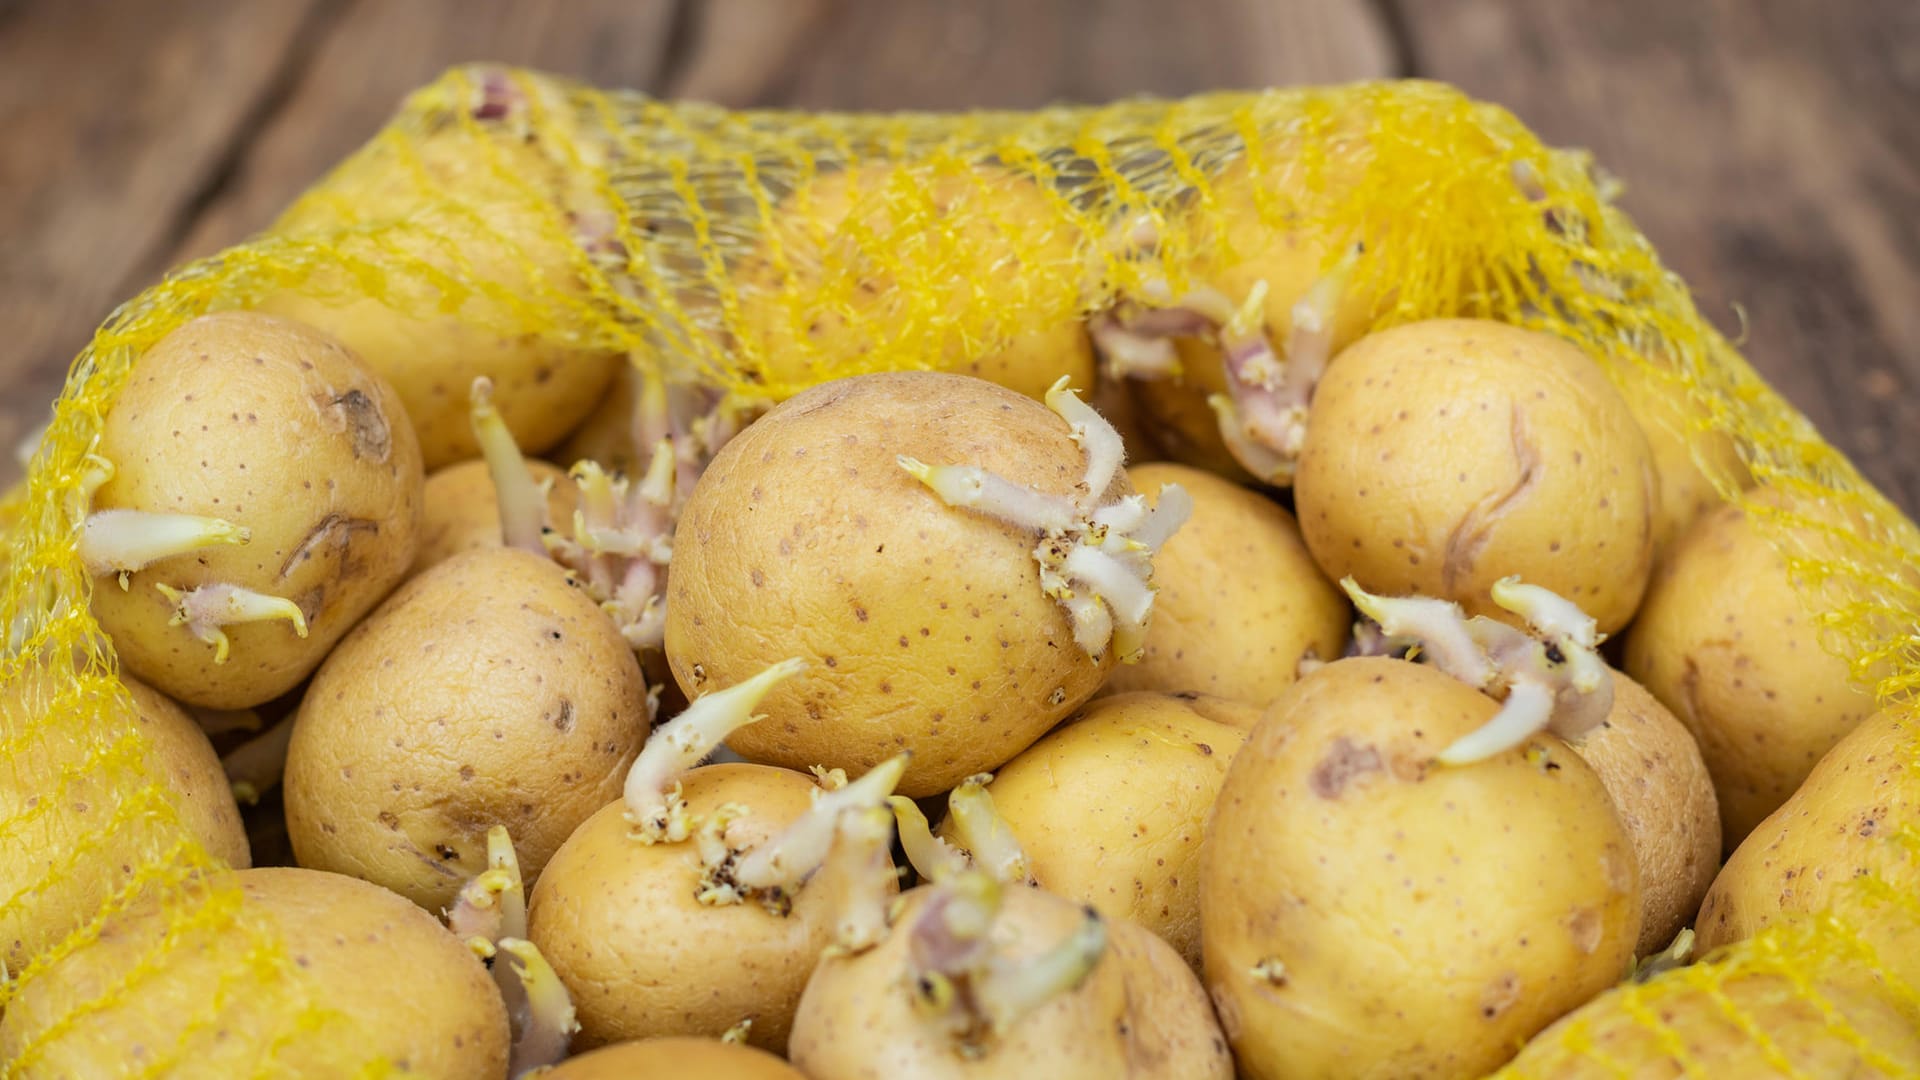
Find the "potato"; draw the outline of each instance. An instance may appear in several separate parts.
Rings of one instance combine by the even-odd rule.
[[[424,513],[421,528],[421,541],[408,576],[414,576],[462,551],[503,546],[500,509],[495,488],[486,461],[472,460],[444,467],[426,478],[423,494]],[[547,484],[546,505],[550,521],[570,529],[578,490],[565,471],[541,460],[525,461],[534,482]]]
[[[1682,390],[1665,384],[1655,370],[1638,363],[1622,362],[1613,367],[1614,382],[1646,434],[1655,469],[1660,479],[1653,526],[1656,554],[1663,558],[1697,518],[1725,503],[1708,472],[1739,489],[1751,486],[1752,480],[1732,438],[1724,432],[1702,427],[1698,408],[1690,403]]]
[[[1302,661],[1336,659],[1345,647],[1353,615],[1340,591],[1320,574],[1291,514],[1264,496],[1198,469],[1172,464],[1148,464],[1127,470],[1136,491],[1155,491],[1165,483],[1178,483],[1194,500],[1193,518],[1155,558],[1156,599],[1142,661],[1114,669],[1107,684],[1117,691],[1195,691],[1264,706],[1298,678]]]
[[[1848,664],[1824,651],[1816,623],[1796,591],[1785,562],[1749,516],[1730,505],[1701,518],[1673,550],[1650,589],[1640,617],[1627,636],[1624,668],[1685,723],[1699,745],[1719,800],[1724,850],[1730,852],[1768,815],[1786,801],[1822,756],[1873,709],[1872,696],[1851,684]]]
[[[1897,971],[1908,986],[1920,984],[1920,918],[1904,905],[1920,890],[1920,861],[1916,861],[1911,841],[1900,834],[1920,817],[1920,776],[1914,768],[1920,725],[1905,706],[1885,708],[1860,724],[1823,757],[1796,792],[1746,837],[1711,884],[1695,927],[1702,952],[1752,936],[1771,925],[1831,913],[1841,916],[1891,974]],[[1858,880],[1865,876],[1879,883],[1871,889]]]
[[[1639,684],[1615,670],[1611,710],[1600,726],[1569,745],[1601,779],[1633,844],[1641,887],[1641,932],[1635,955],[1645,956],[1664,950],[1683,926],[1689,925],[1719,866],[1721,829],[1714,789],[1699,750],[1683,725]]]
[[[517,549],[491,548],[459,554],[407,583],[337,648],[314,678],[302,702],[288,751],[284,790],[288,830],[300,865],[352,874],[391,888],[434,912],[446,907],[466,879],[486,868],[486,833],[501,824],[511,831],[523,871],[530,882],[576,826],[616,797],[648,731],[649,711],[640,666],[618,630],[569,575],[547,560]]]
[[[702,860],[695,842],[645,844],[632,836],[625,803],[608,804],[578,828],[555,855],[532,893],[528,932],[572,994],[581,1028],[574,1045],[585,1048],[623,1040],[678,1036],[716,1037],[748,1018],[750,1044],[783,1053],[795,1006],[821,952],[832,942],[834,893],[808,887],[793,897],[791,913],[781,916],[754,902],[709,907],[695,898],[702,890]],[[818,787],[808,775],[765,766],[732,764],[699,767],[680,776],[687,811],[704,816],[731,802],[749,811],[725,825],[727,847],[742,850],[763,843],[808,810]]]
[[[427,469],[435,469],[479,454],[468,420],[468,390],[476,376],[490,377],[498,391],[501,411],[520,446],[536,455],[554,446],[593,410],[623,360],[619,353],[589,341],[588,320],[611,317],[595,309],[574,248],[606,243],[613,214],[589,188],[542,152],[539,144],[449,127],[412,141],[406,164],[374,154],[352,160],[329,180],[328,189],[296,202],[271,228],[278,235],[320,238],[351,258],[418,261],[419,268],[386,277],[379,296],[368,296],[344,258],[318,264],[299,284],[258,298],[254,309],[302,320],[338,336],[394,385],[416,430]],[[378,240],[359,239],[369,229]]]
[[[1479,1076],[1505,1061],[1523,1039],[1610,985],[1627,971],[1639,933],[1639,899],[1632,845],[1598,777],[1556,738],[1546,734],[1467,767],[1438,767],[1433,757],[1457,738],[1482,727],[1498,710],[1492,699],[1427,666],[1380,657],[1335,661],[1307,676],[1273,703],[1229,769],[1202,847],[1200,889],[1205,976],[1242,1076],[1253,1078],[1378,1075]]]
[[[98,941],[66,956],[40,976],[22,984],[0,1023],[0,1056],[24,1076],[117,1076],[132,1068],[178,1076],[215,1077],[254,1075],[271,1060],[274,1075],[312,1077],[356,1076],[364,1065],[420,1076],[505,1078],[508,1059],[508,1023],[502,1000],[479,960],[430,916],[392,893],[352,878],[289,867],[245,870],[210,895],[194,919],[181,923],[169,908],[147,901],[109,921]],[[277,942],[291,962],[270,967],[271,954],[255,952]]]
[[[1852,1080],[1885,1080],[1920,1073],[1920,1030],[1885,989],[1856,974],[1805,980],[1817,996],[1809,998],[1799,987],[1802,979],[1763,971],[1730,973],[1717,980],[1672,976],[1666,985],[1624,987],[1610,991],[1541,1033],[1525,1047],[1501,1077],[1583,1080],[1631,1076],[1639,1080],[1678,1080],[1683,1077],[1846,1077]]]
[[[869,164],[815,178],[782,201],[763,249],[741,268],[741,332],[747,355],[759,361],[762,382],[790,389],[873,365],[865,356],[879,348],[899,349],[904,357],[936,359],[943,369],[991,381],[1037,400],[1063,375],[1075,386],[1090,387],[1094,379],[1093,351],[1080,317],[1082,276],[1078,232],[1033,181],[1005,169],[981,166],[946,173],[926,166]],[[973,321],[968,332],[911,318],[917,298],[945,295],[951,316]],[[979,337],[994,332],[996,349],[983,355]]]
[[[1111,920],[1130,919],[1164,938],[1196,971],[1199,966],[1198,858],[1206,821],[1230,762],[1261,713],[1253,707],[1226,700],[1150,693],[1129,693],[1099,699],[1001,768],[987,788],[993,803],[1022,846],[1032,878],[1054,894],[1090,905]],[[939,830],[946,839],[957,840],[951,818]]]
[[[790,1060],[811,1080],[924,1080],[959,1077],[1111,1080],[1122,1075],[1133,1080],[1225,1080],[1233,1075],[1231,1061],[1198,982],[1170,946],[1142,928],[1121,920],[1104,924],[1104,946],[1088,971],[1083,965],[1070,972],[1079,978],[1069,986],[1051,975],[1037,976],[1053,984],[1008,1009],[1008,1020],[997,1034],[974,1032],[956,1040],[915,992],[931,984],[916,976],[916,916],[938,897],[938,885],[906,894],[892,933],[877,947],[860,954],[825,958],[808,984],[794,1021]],[[989,948],[1004,971],[1042,972],[1053,950],[1085,933],[1087,912],[1043,890],[1009,886],[989,932]]]
[[[703,1080],[806,1080],[803,1075],[778,1058],[762,1050],[703,1038],[670,1037],[613,1044],[568,1060],[542,1075],[542,1080],[629,1080],[651,1076],[696,1076]]]
[[[203,316],[178,328],[138,358],[105,420],[97,451],[114,469],[95,494],[81,550],[98,573],[125,570],[124,589],[105,577],[93,591],[93,610],[126,668],[170,696],[192,705],[240,709],[278,697],[307,677],[337,641],[403,577],[417,548],[423,479],[418,445],[393,389],[337,340],[309,327],[260,315],[234,312]],[[189,540],[137,551],[166,519],[157,515],[190,515],[210,522]],[[233,587],[256,594],[248,604],[227,600]]]
[[[1329,579],[1352,575],[1368,591],[1392,595],[1415,593],[1456,601],[1472,614],[1512,621],[1489,597],[1493,582],[1513,574],[1571,600],[1596,619],[1603,634],[1624,626],[1638,607],[1650,570],[1658,482],[1644,433],[1596,363],[1565,341],[1487,320],[1432,320],[1393,328],[1364,338],[1337,357],[1314,397],[1295,484],[1296,506],[1306,543]]]
[[[122,676],[132,707],[95,690],[69,686],[49,668],[25,668],[8,680],[0,709],[0,730],[33,734],[11,744],[7,767],[0,770],[0,818],[8,837],[0,846],[0,966],[14,972],[88,922],[131,879],[132,867],[183,840],[197,841],[208,855],[240,870],[250,865],[248,838],[219,760],[201,728],[175,703],[131,677]]]
[[[1068,499],[1110,505],[1131,492],[1122,474],[1089,486],[1089,466],[1067,423],[1032,401],[983,381],[948,374],[907,372],[857,377],[817,387],[773,409],[725,446],[699,481],[680,517],[668,590],[665,643],[674,676],[689,696],[739,682],[790,656],[808,660],[807,672],[776,687],[761,706],[769,718],[731,736],[730,748],[751,760],[803,769],[816,764],[861,771],[906,748],[915,756],[900,790],[913,797],[937,793],[1013,757],[1096,691],[1122,645],[1083,644],[1078,636],[1088,624],[1043,591],[1039,556],[1081,549],[1087,510]],[[1021,498],[1077,515],[1068,534],[1040,549],[1041,532],[948,504],[902,467],[903,454],[928,464],[929,484],[979,465],[1033,491]],[[1097,599],[1091,616],[1108,617]]]

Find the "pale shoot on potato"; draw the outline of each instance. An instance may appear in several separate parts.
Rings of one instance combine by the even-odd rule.
[[[860,778],[834,790],[818,789],[808,810],[773,837],[752,848],[739,851],[724,842],[724,829],[701,829],[700,855],[703,869],[698,901],[711,906],[738,904],[752,898],[779,915],[790,910],[792,895],[827,861],[840,830],[842,817],[875,808],[884,809],[912,755],[904,753],[885,761]]]
[[[84,520],[77,550],[90,573],[95,575],[116,574],[122,589],[127,588],[130,574],[160,560],[218,545],[249,543],[250,530],[222,519],[188,514],[116,509],[94,512]]]
[[[447,914],[448,929],[491,966],[489,970],[505,1004],[512,1033],[511,1077],[519,1077],[534,1069],[558,1063],[565,1055],[572,1033],[578,1030],[570,997],[552,967],[529,940],[525,888],[516,854],[509,833],[502,825],[488,831],[488,868],[471,879],[461,890]]]
[[[805,669],[805,662],[796,658],[775,664],[753,677],[727,689],[706,694],[692,702],[685,711],[653,732],[628,773],[624,790],[627,820],[634,826],[633,837],[644,843],[684,841],[699,824],[681,799],[676,778],[711,753],[732,731],[760,719],[752,711],[775,685]]]
[[[470,420],[495,489],[502,527],[504,545],[543,555],[547,552],[542,538],[548,527],[545,494],[534,479],[511,432],[492,401],[492,381],[484,376],[475,379],[470,389]]]
[[[996,809],[987,786],[992,780],[991,774],[977,774],[968,778],[948,795],[949,816],[956,839],[975,867],[987,872],[1003,883],[1016,884],[1034,884],[1027,857],[1011,827]]]
[[[855,955],[878,945],[887,935],[890,923],[888,916],[898,875],[890,854],[895,822],[891,810],[885,805],[867,805],[840,814],[831,849],[809,888],[830,892],[835,913],[832,942],[826,955]]]
[[[902,455],[897,463],[949,506],[972,510],[1041,535],[1032,555],[1040,567],[1042,588],[1068,612],[1078,645],[1096,660],[1112,648],[1123,662],[1135,662],[1141,654],[1152,605],[1151,557],[1189,515],[1192,502],[1176,484],[1163,486],[1158,506],[1149,509],[1139,496],[1104,504],[1100,502],[1124,460],[1124,446],[1116,430],[1093,409],[1081,402],[1062,377],[1047,393],[1047,405],[1069,424],[1070,434],[1087,458],[1086,473],[1072,497],[1051,495],[1018,485],[987,470],[967,465],[930,465]]]
[[[1410,645],[1439,670],[1502,701],[1501,710],[1482,727],[1450,743],[1435,759],[1443,765],[1468,765],[1516,747],[1541,730],[1551,730],[1561,738],[1576,738],[1600,723],[1611,709],[1613,684],[1608,669],[1596,650],[1601,639],[1592,620],[1569,601],[1541,587],[1525,585],[1510,576],[1493,586],[1494,602],[1528,622],[1529,632],[1483,616],[1467,617],[1457,603],[1426,597],[1383,597],[1368,593],[1349,576],[1340,583],[1359,611],[1380,627],[1373,643],[1380,651]]]
[[[210,584],[184,591],[156,582],[155,587],[175,608],[169,624],[184,626],[199,640],[215,648],[214,663],[223,666],[229,658],[231,643],[223,627],[245,623],[279,620],[289,621],[298,637],[305,639],[309,633],[304,612],[293,601],[226,584]]]
[[[279,784],[284,773],[288,749],[292,736],[295,717],[290,714],[265,731],[256,735],[222,757],[221,764],[237,801],[248,806],[256,805],[264,794]]]
[[[518,1078],[557,1064],[566,1057],[572,1036],[580,1027],[567,988],[535,945],[524,938],[507,937],[497,943],[499,953],[505,954],[507,961],[495,960],[495,967],[509,967],[515,980],[522,988],[523,1007],[509,1012],[513,1033],[508,1076]]]
[[[906,858],[920,879],[927,882],[940,882],[965,871],[971,864],[968,856],[933,834],[926,817],[911,798],[895,795],[888,799]]]

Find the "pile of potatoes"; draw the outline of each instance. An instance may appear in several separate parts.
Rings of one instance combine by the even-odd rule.
[[[1881,712],[1822,645],[1773,545],[1722,493],[1749,482],[1731,441],[1674,423],[1650,377],[1543,334],[1481,319],[1434,319],[1366,333],[1385,297],[1346,286],[1356,258],[1257,227],[1195,269],[1202,286],[1169,307],[1134,298],[1096,316],[1019,291],[1000,233],[1049,212],[1030,180],[985,170],[976,185],[928,185],[925,212],[978,223],[955,238],[956,282],[1023,301],[1000,354],[962,359],[967,373],[891,372],[825,382],[773,406],[669,386],[608,356],[515,341],[364,301],[342,308],[291,295],[190,321],[138,358],[94,448],[79,547],[151,761],[198,840],[236,869],[241,907],[276,931],[311,999],[347,1026],[279,1034],[208,959],[249,945],[237,929],[197,928],[174,964],[148,963],[168,909],[135,899],[90,940],[24,980],[0,1020],[0,1058],[27,1076],[94,1076],[165,1051],[181,1070],[219,1073],[267,1055],[322,1076],[342,1052],[430,1076],[985,1077],[1482,1076],[1578,1009],[1602,1025],[1637,966],[1732,942],[1803,910],[1868,859],[1865,792],[1912,723]],[[861,353],[901,315],[884,287],[858,317],[796,322],[779,294],[829,266],[862,209],[848,189],[914,186],[913,174],[874,167],[793,193],[765,260],[743,265],[742,354],[764,358],[767,383],[804,379],[811,357]],[[118,880],[105,860],[66,868],[69,887],[0,911],[0,949],[15,972],[84,923]],[[1857,1047],[1760,984],[1741,1000],[1792,1060],[1872,1076]],[[1756,1068],[1706,1010],[1666,1018],[1681,1040],[1621,1043],[1629,1067]],[[75,800],[0,852],[0,894],[44,878],[100,811]],[[1915,1019],[1871,976],[1843,996],[1882,1061],[1920,1069]],[[33,763],[0,773],[1,806],[28,806],[61,772]],[[1821,878],[1780,889],[1781,848]],[[140,989],[110,1009],[75,1010],[126,979]],[[1849,834],[1847,851],[1810,839],[1802,818]],[[1559,1076],[1593,1075],[1596,1064],[1546,1058]]]

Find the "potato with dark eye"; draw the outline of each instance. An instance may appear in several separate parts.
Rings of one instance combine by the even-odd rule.
[[[157,689],[189,705],[244,709],[280,696],[311,674],[332,647],[405,576],[418,547],[423,481],[419,446],[394,389],[339,341],[306,325],[255,314],[228,311],[187,322],[136,359],[104,422],[96,452],[91,505],[79,551],[97,576],[92,608],[125,667]]]

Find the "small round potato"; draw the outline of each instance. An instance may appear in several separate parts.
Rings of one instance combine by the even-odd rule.
[[[247,835],[220,762],[202,729],[173,701],[128,676],[120,676],[132,701],[131,710],[100,692],[67,699],[54,673],[35,667],[13,676],[0,707],[0,730],[36,733],[16,746],[0,776],[0,818],[11,834],[0,848],[0,965],[13,972],[84,924],[129,880],[133,868],[186,836],[203,846],[207,854],[239,870],[251,865]],[[129,806],[142,806],[142,813],[125,814]]]
[[[491,548],[457,555],[407,583],[337,648],[311,682],[295,722],[283,785],[289,834],[300,865],[356,875],[392,889],[436,913],[449,905],[464,882],[487,867],[487,831],[496,824],[509,828],[526,879],[532,880],[574,828],[618,795],[649,728],[646,688],[635,656],[613,623],[566,572],[546,559],[516,549]]]
[[[1647,956],[1665,949],[1682,927],[1690,923],[1719,867],[1721,838],[1718,805],[1705,763],[1688,730],[1644,688],[1617,670],[1613,675],[1612,708],[1603,723],[1569,745],[1600,777],[1632,842],[1638,865],[1642,907],[1641,932],[1635,955]]]
[[[1772,924],[1831,912],[1842,915],[1883,964],[1913,986],[1920,981],[1920,918],[1902,909],[1904,899],[1920,894],[1920,862],[1900,833],[1920,818],[1920,775],[1914,768],[1916,746],[1920,746],[1920,722],[1904,707],[1886,708],[1860,724],[1822,759],[1792,797],[1746,837],[1714,880],[1699,911],[1696,931],[1701,952],[1750,937]],[[1871,877],[1879,885],[1865,889],[1858,879]]]
[[[1001,768],[988,788],[996,808],[1021,844],[1034,880],[1058,896],[1090,904],[1111,920],[1129,919],[1162,936],[1197,971],[1199,964],[1198,860],[1205,825],[1231,760],[1261,714],[1256,708],[1228,700],[1152,693],[1130,693],[1100,698]],[[942,835],[952,839],[951,822],[943,822]]]
[[[1624,668],[1683,722],[1697,741],[1719,799],[1724,851],[1731,852],[1760,821],[1786,801],[1825,753],[1874,708],[1872,696],[1851,684],[1847,662],[1824,651],[1819,629],[1795,590],[1785,561],[1747,514],[1728,505],[1697,521],[1672,551],[1649,590],[1641,615],[1627,636]]]
[[[116,471],[94,496],[90,526],[107,511],[185,514],[225,520],[251,532],[245,544],[221,544],[158,560],[126,576],[125,589],[103,574],[93,592],[93,610],[125,667],[166,694],[189,704],[218,708],[247,708],[286,693],[311,673],[337,641],[403,577],[417,550],[423,479],[419,448],[398,397],[390,386],[340,342],[310,327],[261,315],[232,312],[199,317],[174,331],[138,358],[105,420],[97,451]],[[305,636],[286,618],[224,624],[214,611],[202,613],[208,625],[174,623],[182,607],[157,585],[189,594],[202,587],[234,586],[294,603],[304,617]],[[228,659],[200,635],[202,629],[230,641]]]
[[[591,1047],[615,1041],[673,1036],[717,1037],[743,1020],[752,1020],[747,1042],[778,1053],[785,1050],[794,1010],[811,972],[832,939],[831,899],[802,887],[786,917],[774,914],[755,901],[711,907],[698,902],[702,863],[695,842],[645,844],[632,837],[624,803],[614,802],[590,818],[562,845],[532,893],[528,933],[570,990],[581,1028],[574,1045]],[[748,810],[725,828],[727,846],[741,850],[765,842],[809,809],[818,785],[805,774],[758,765],[728,764],[698,768],[681,775],[682,795],[691,814],[706,815],[731,802]]]
[[[273,1075],[316,1078],[372,1074],[505,1080],[508,1063],[508,1020],[501,996],[479,960],[430,916],[396,895],[356,879],[290,867],[246,870],[211,891],[196,919],[182,923],[174,906],[145,902],[107,922],[98,941],[70,954],[21,987],[0,1022],[0,1059],[21,1066],[22,1076],[77,1077],[123,1075],[129,1068],[206,1077]],[[280,968],[266,966],[276,943],[291,962]],[[32,1046],[33,1063],[15,1059]]]
[[[776,687],[759,706],[768,718],[731,735],[728,746],[747,759],[801,769],[821,764],[859,774],[906,748],[915,754],[898,791],[916,797],[948,790],[970,774],[991,770],[1018,753],[1096,692],[1112,663],[1113,649],[1095,661],[1077,644],[1068,614],[1043,591],[1034,551],[1039,536],[986,516],[947,505],[899,466],[900,454],[931,463],[978,465],[1045,493],[1068,496],[1085,477],[1084,459],[1065,422],[1036,402],[981,380],[940,373],[902,372],[845,379],[815,388],[778,406],[727,444],[701,478],[682,512],[668,587],[665,649],[676,679],[690,697],[742,681],[789,657],[803,657],[808,669]],[[1110,495],[1130,494],[1124,476],[1116,475]]]
[[[1568,598],[1596,619],[1602,634],[1624,627],[1638,606],[1651,568],[1658,481],[1645,435],[1598,365],[1574,346],[1556,338],[1487,320],[1434,320],[1401,326],[1366,337],[1337,356],[1314,398],[1295,484],[1296,506],[1306,542],[1330,580],[1352,575],[1366,590],[1387,595],[1427,595],[1458,602],[1472,614],[1513,621],[1489,596],[1493,583],[1512,574]]]
[[[1433,760],[1452,741],[1483,726],[1499,708],[1491,698],[1425,665],[1383,657],[1336,661],[1305,677],[1271,706],[1231,766],[1209,827],[1201,859],[1202,939],[1206,979],[1243,1076],[1262,1080],[1339,1075],[1482,1075],[1507,1059],[1522,1040],[1618,980],[1628,968],[1639,933],[1639,901],[1632,845],[1599,778],[1563,743],[1549,734],[1469,766],[1445,767]]]
[[[637,1080],[648,1076],[697,1078],[701,1080],[807,1080],[801,1073],[767,1051],[705,1038],[671,1037],[613,1044],[567,1060],[541,1075],[541,1080]]]
[[[1302,661],[1329,661],[1342,655],[1353,615],[1341,592],[1321,575],[1291,514],[1264,496],[1199,469],[1173,464],[1147,464],[1127,470],[1135,491],[1157,492],[1164,483],[1178,483],[1193,498],[1193,516],[1154,558],[1155,605],[1142,661],[1115,668],[1107,685],[1117,691],[1196,691],[1263,707],[1298,678]]]
[[[1613,1080],[1624,1075],[1640,1080],[1678,1080],[1689,1077],[1846,1077],[1852,1080],[1886,1080],[1920,1074],[1920,1028],[1884,988],[1857,974],[1807,979],[1763,972],[1734,973],[1718,981],[1672,979],[1653,986],[1630,985],[1611,990],[1542,1032],[1512,1061],[1511,1076],[1549,1080]]]
[[[794,387],[874,366],[861,358],[904,337],[929,349],[943,349],[941,368],[984,379],[1039,400],[1062,375],[1081,388],[1094,382],[1093,349],[1080,316],[1082,276],[1077,230],[1031,180],[1007,170],[985,166],[949,173],[913,166],[870,164],[821,176],[783,199],[763,250],[741,269],[742,335],[772,387]],[[1007,340],[999,350],[983,356],[967,356],[972,340],[912,317],[914,297],[945,293],[950,314],[977,324],[991,319]],[[896,268],[929,267],[931,278],[896,277]],[[844,292],[849,311],[827,298]],[[869,254],[885,249],[889,259]]]
[[[368,296],[345,261],[322,264],[296,287],[261,297],[254,309],[302,320],[338,336],[392,383],[413,422],[427,469],[437,469],[480,453],[469,420],[469,389],[477,376],[493,380],[501,414],[523,450],[536,455],[556,445],[592,411],[623,359],[618,353],[570,341],[572,326],[540,328],[533,320],[580,321],[590,300],[573,248],[597,241],[583,229],[611,221],[611,213],[533,144],[448,129],[409,143],[412,162],[358,158],[330,180],[328,192],[297,202],[272,228],[279,235],[316,235],[357,258],[418,260],[426,270],[388,276],[383,297]],[[457,282],[446,296],[432,282],[438,274]],[[370,225],[378,230],[378,243],[355,238]]]
[[[425,478],[421,541],[408,576],[412,577],[458,553],[481,548],[503,547],[502,525],[496,491],[486,461],[470,460],[447,466]],[[578,490],[565,471],[543,461],[529,459],[526,464],[535,484],[547,483],[546,507],[550,522],[570,528]]]
[[[876,947],[858,955],[827,957],[809,982],[794,1021],[790,1060],[811,1080],[948,1080],[952,1077],[1015,1080],[1227,1080],[1234,1075],[1232,1061],[1200,985],[1172,948],[1152,933],[1122,920],[1107,923],[1106,951],[1080,985],[1047,998],[1016,1019],[977,1056],[966,1056],[943,1031],[920,1016],[908,982],[912,916],[929,897],[931,886],[906,894],[890,935]],[[1084,917],[1082,908],[1040,889],[1009,887],[989,939],[1015,964],[1036,960],[1073,932]]]

